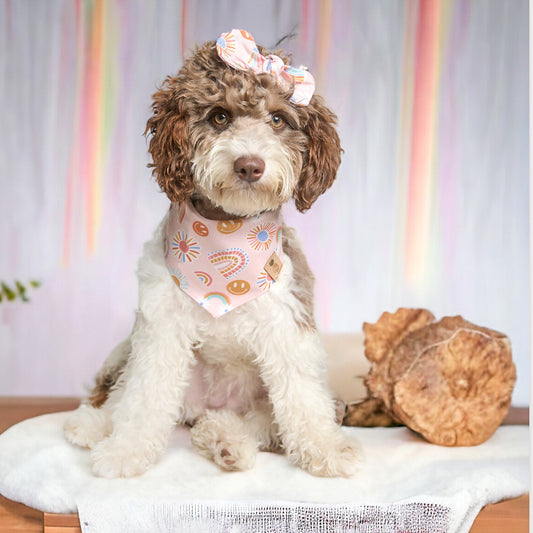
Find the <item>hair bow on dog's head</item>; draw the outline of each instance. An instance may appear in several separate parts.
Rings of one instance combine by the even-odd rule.
[[[252,36],[247,31],[234,29],[220,36],[216,44],[218,54],[223,61],[234,68],[245,71],[250,70],[258,74],[267,73],[274,75],[277,84],[285,90],[289,90],[294,82],[294,91],[290,100],[299,105],[308,105],[314,92],[315,86],[314,78],[307,70],[295,68],[285,64],[281,58],[275,55],[262,56]]]

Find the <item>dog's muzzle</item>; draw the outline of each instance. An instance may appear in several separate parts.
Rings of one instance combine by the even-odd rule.
[[[238,178],[249,183],[257,182],[263,175],[265,168],[265,162],[259,156],[243,156],[235,160],[234,165],[234,170]]]

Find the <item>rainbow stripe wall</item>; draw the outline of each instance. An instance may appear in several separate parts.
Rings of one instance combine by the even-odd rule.
[[[295,63],[309,66],[320,92],[339,116],[339,130],[345,152],[337,181],[308,214],[299,215],[289,206],[285,218],[298,228],[317,278],[316,311],[320,328],[332,332],[360,330],[362,321],[374,321],[382,311],[402,306],[425,306],[439,316],[460,313],[470,320],[510,334],[519,371],[515,402],[528,403],[529,365],[528,1],[524,0],[375,0],[366,3],[347,0],[299,0],[252,2],[197,0],[53,0],[49,2],[0,1],[0,93],[3,103],[0,154],[0,210],[4,215],[0,230],[0,279],[39,278],[44,286],[33,294],[31,305],[0,305],[0,394],[78,394],[114,343],[129,333],[136,304],[135,264],[143,244],[168,205],[150,177],[143,133],[150,110],[150,96],[168,73],[174,73],[195,43],[214,38],[231,27],[247,28],[259,43],[272,47],[285,35],[282,46],[293,53]]]

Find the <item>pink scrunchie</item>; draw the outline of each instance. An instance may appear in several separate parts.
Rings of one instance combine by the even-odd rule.
[[[244,30],[233,29],[229,32],[221,34],[216,44],[218,54],[222,60],[232,67],[243,71],[250,70],[256,73],[270,73],[275,77],[276,83],[285,90],[289,90],[294,82],[294,90],[291,100],[298,105],[308,105],[313,95],[315,87],[315,82],[313,77],[307,70],[295,68],[285,64],[279,56],[271,55],[265,57],[261,55],[252,36]]]

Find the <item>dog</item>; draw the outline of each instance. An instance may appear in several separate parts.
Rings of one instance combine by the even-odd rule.
[[[283,52],[272,53],[256,45],[250,33],[235,29],[197,48],[175,77],[170,75],[155,94],[147,129],[154,177],[172,205],[144,249],[138,266],[139,304],[131,335],[113,350],[97,376],[92,396],[67,418],[64,429],[68,441],[90,449],[94,475],[111,478],[141,475],[163,455],[175,423],[191,426],[191,440],[197,451],[227,471],[251,469],[258,451],[283,451],[292,462],[316,476],[350,476],[356,470],[358,446],[344,435],[335,421],[335,406],[326,384],[326,355],[313,316],[313,276],[294,230],[282,223],[281,206],[293,198],[297,209],[304,213],[334,182],[342,151],[336,128],[336,117],[314,93],[314,81],[308,70],[292,68]]]

